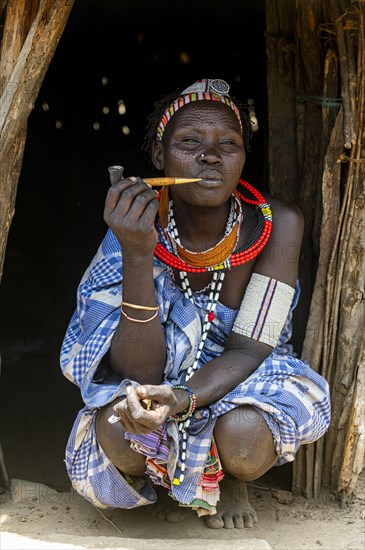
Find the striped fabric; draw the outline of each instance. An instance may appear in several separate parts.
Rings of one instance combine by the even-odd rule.
[[[108,369],[101,360],[108,351],[112,337],[119,321],[122,296],[122,257],[119,244],[110,229],[80,283],[77,293],[77,307],[70,321],[61,349],[61,367],[65,376],[79,387],[85,406],[77,416],[66,447],[66,467],[74,488],[86,499],[99,507],[131,508],[156,502],[152,479],[124,477],[109,460],[96,439],[95,420],[98,409],[119,396],[124,396],[127,383],[138,384],[132,380],[122,380]],[[214,424],[219,416],[241,405],[250,405],[260,412],[270,428],[278,457],[277,465],[293,460],[300,445],[310,443],[321,437],[328,428],[330,420],[330,402],[327,382],[296,356],[288,342],[291,335],[291,316],[299,297],[299,287],[297,286],[291,309],[277,345],[270,355],[250,377],[217,402],[202,410],[202,419],[193,419],[188,440],[185,480],[181,485],[171,487],[172,496],[183,505],[194,501],[211,446]],[[154,259],[154,281],[160,320],[164,329],[167,346],[164,384],[172,385],[184,380],[184,374],[193,361],[201,338],[201,329],[208,300],[205,294],[195,294],[194,304],[177,288],[170,278],[164,264]],[[150,445],[147,456],[164,465],[171,480],[179,469],[178,462],[179,437],[176,422],[167,422],[151,437],[127,435],[132,441]],[[215,317],[200,360],[201,365],[222,354],[238,312],[218,303]],[[159,227],[159,239],[169,247]]]

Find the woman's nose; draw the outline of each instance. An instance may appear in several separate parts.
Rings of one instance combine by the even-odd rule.
[[[218,151],[214,148],[209,148],[204,152],[199,155],[198,159],[201,164],[220,164],[222,161],[221,157]]]

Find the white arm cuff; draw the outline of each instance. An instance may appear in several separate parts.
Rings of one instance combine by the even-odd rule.
[[[257,273],[253,273],[247,288],[232,330],[237,333],[269,345],[273,347],[277,345],[279,338],[290,310],[294,294],[294,289],[288,285],[277,280]]]

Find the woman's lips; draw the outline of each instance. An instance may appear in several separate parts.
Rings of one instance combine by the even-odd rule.
[[[222,185],[223,181],[222,175],[216,172],[212,172],[208,173],[206,172],[199,175],[202,179],[202,181],[198,184],[206,186],[212,186],[216,187],[217,186]]]

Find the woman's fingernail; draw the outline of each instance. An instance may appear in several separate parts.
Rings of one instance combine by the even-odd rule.
[[[145,185],[152,189],[152,185],[148,183],[145,183]]]
[[[137,178],[135,177],[130,177],[129,179],[134,182],[138,181],[137,180]]]
[[[129,385],[126,389],[126,392],[129,396],[132,392],[132,387],[130,386]]]
[[[117,423],[121,419],[118,414],[117,415],[114,411],[113,415],[108,418],[108,422],[111,424]]]
[[[139,387],[139,392],[143,395],[147,394],[146,393],[146,389],[142,386]]]

